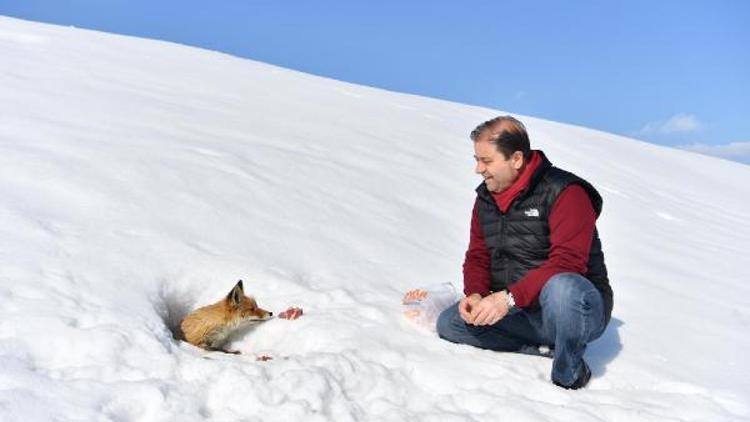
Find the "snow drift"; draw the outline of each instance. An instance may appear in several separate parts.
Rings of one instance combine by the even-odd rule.
[[[606,200],[599,225],[615,295],[613,320],[605,335],[586,351],[595,376],[586,391],[564,391],[549,383],[549,359],[485,351],[448,343],[402,318],[400,296],[409,288],[448,281],[459,287],[476,177],[468,133],[477,123],[503,112],[347,84],[195,48],[0,17],[0,374],[0,417],[3,421],[318,420],[427,420],[713,421],[750,419],[747,349],[750,320],[750,222],[750,166],[653,145],[584,128],[519,116],[528,126],[533,146],[544,150],[556,165],[579,174],[598,187]],[[277,312],[294,305],[304,308],[304,317],[294,321],[274,319],[235,339],[231,346],[244,355],[208,354],[173,338],[172,329],[188,310],[220,299],[240,278],[262,307]],[[260,354],[274,357],[269,361],[255,361]]]

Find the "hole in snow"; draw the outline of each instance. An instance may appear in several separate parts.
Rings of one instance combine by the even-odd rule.
[[[184,338],[182,331],[180,328],[180,323],[185,316],[192,310],[194,299],[192,295],[189,291],[179,291],[167,282],[163,284],[160,295],[161,303],[157,304],[158,311],[167,327],[175,340],[183,340]]]

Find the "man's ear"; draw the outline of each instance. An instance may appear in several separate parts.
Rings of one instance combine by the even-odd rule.
[[[238,305],[241,301],[241,300],[244,295],[243,283],[241,279],[238,282],[230,292],[227,296],[227,300],[230,304],[234,305]]]
[[[512,158],[512,164],[515,170],[520,170],[524,165],[525,164],[524,159],[523,152],[519,151],[515,151],[512,155],[511,160]]]

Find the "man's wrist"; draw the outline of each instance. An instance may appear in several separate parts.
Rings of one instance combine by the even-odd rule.
[[[507,289],[504,289],[506,304],[508,309],[511,309],[516,307],[514,295]]]

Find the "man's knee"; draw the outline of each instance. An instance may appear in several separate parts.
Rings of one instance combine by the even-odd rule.
[[[540,302],[546,321],[556,321],[561,322],[577,315],[582,315],[596,319],[599,315],[603,316],[603,300],[600,293],[589,280],[579,274],[573,273],[562,273],[554,276],[548,280],[540,295]]]
[[[436,325],[436,329],[439,336],[444,339],[451,341],[455,341],[456,327],[456,319],[460,317],[458,309],[458,302],[442,311],[437,320]]]
[[[579,274],[573,273],[562,273],[550,278],[540,294],[540,302],[546,326],[555,327],[556,332],[580,333],[587,341],[596,337],[604,328],[604,308],[602,296],[589,280]]]
[[[544,287],[540,295],[540,301],[543,307],[553,311],[580,304],[585,297],[598,292],[591,282],[582,275],[575,273],[560,273],[550,278]]]

